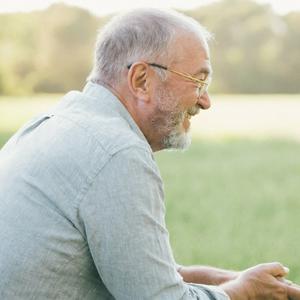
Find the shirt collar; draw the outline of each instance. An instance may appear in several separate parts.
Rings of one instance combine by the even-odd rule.
[[[105,101],[111,108],[113,110],[117,113],[124,119],[125,119],[132,130],[143,140],[149,145],[150,149],[152,149],[151,148],[147,140],[142,132],[128,111],[121,101],[116,97],[116,95],[111,92],[108,88],[96,83],[90,82],[88,82],[85,86],[83,90],[84,94],[90,97],[101,99],[101,101]]]

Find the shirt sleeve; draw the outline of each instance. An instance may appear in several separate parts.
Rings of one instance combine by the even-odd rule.
[[[138,147],[131,147],[117,152],[95,177],[79,207],[79,214],[83,224],[87,240],[91,253],[99,274],[105,285],[112,295],[117,299],[127,300],[142,299],[155,299],[159,300],[166,299],[225,299],[229,299],[224,292],[216,287],[184,283],[182,278],[176,270],[176,266],[169,242],[169,236],[165,223],[165,210],[163,196],[163,186],[158,170],[150,152]]]

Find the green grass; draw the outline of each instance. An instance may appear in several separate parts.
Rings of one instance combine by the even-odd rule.
[[[228,268],[242,269],[264,261],[280,261],[291,268],[290,279],[300,283],[300,263],[298,256],[300,245],[300,143],[288,140],[252,139],[238,138],[240,139],[194,140],[191,149],[185,152],[163,152],[156,155],[157,160],[165,183],[167,214],[167,223],[170,233],[171,243],[178,263],[187,264],[205,264]],[[10,136],[21,124],[32,116],[46,109],[58,100],[58,95],[44,98],[36,98],[30,101],[21,101],[0,98],[0,148]]]
[[[21,125],[32,117],[40,113],[46,111],[50,107],[56,103],[57,103],[61,96],[56,94],[54,95],[44,95],[34,96],[26,98],[12,97],[0,97],[0,134],[4,131],[16,131]],[[1,140],[2,135],[0,135]]]
[[[158,153],[157,158],[165,184],[167,213],[167,222],[176,259],[179,263],[188,264],[198,263],[229,268],[242,269],[264,261],[279,261],[288,265],[291,269],[290,278],[300,282],[300,263],[298,257],[300,246],[300,228],[299,224],[300,202],[300,144],[291,141],[253,140],[236,139],[238,140],[196,141],[186,153],[170,152]]]
[[[13,133],[13,131],[0,131],[0,149]]]

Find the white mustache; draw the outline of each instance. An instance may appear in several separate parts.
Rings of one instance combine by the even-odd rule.
[[[188,115],[194,116],[195,115],[199,113],[200,107],[197,105],[194,106],[190,108],[186,111]]]

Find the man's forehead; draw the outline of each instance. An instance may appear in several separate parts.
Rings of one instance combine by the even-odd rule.
[[[210,61],[209,48],[207,42],[201,38],[197,36],[193,35],[187,35],[189,36],[182,37],[178,39],[175,48],[177,49],[173,49],[174,57],[173,64],[179,67],[184,66],[191,72],[193,72],[193,75],[198,75],[205,74],[207,75],[212,73],[212,69]]]
[[[212,69],[210,59],[209,47],[206,41],[202,39],[196,41],[196,46],[192,47],[191,48],[190,56],[192,64],[194,65],[194,71],[195,69],[194,75],[199,75],[204,74],[208,75],[212,73]]]
[[[174,60],[172,65],[175,67],[182,69],[182,71],[185,71],[196,77],[202,75],[211,76],[213,72],[209,57],[203,55],[203,52],[198,55],[191,56],[185,57],[181,56]]]

